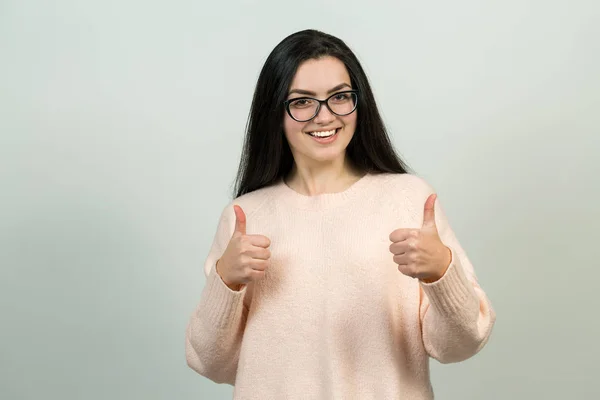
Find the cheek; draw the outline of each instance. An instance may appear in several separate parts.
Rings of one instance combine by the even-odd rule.
[[[298,136],[302,131],[306,123],[300,123],[288,117],[284,118],[284,129],[285,135],[289,142],[293,143],[297,140]]]
[[[357,113],[355,112],[351,114],[351,115],[343,117],[343,121],[346,127],[351,129],[352,131],[353,132],[356,126],[357,120]]]

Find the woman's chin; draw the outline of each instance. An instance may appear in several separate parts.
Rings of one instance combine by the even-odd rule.
[[[322,151],[313,151],[306,154],[307,158],[312,162],[321,163],[332,163],[338,160],[343,160],[345,157],[345,149],[322,149]]]

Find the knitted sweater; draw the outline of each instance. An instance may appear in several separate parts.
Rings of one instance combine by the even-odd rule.
[[[205,265],[206,283],[186,330],[186,359],[191,369],[215,382],[234,385],[234,399],[253,400],[313,399],[332,400],[406,399],[415,400],[433,399],[429,368],[430,357],[444,363],[460,362],[476,354],[487,342],[496,318],[488,298],[478,284],[472,265],[452,230],[438,200],[435,205],[435,218],[441,240],[452,252],[452,262],[441,280],[428,284],[399,273],[389,248],[391,232],[399,228],[421,228],[425,201],[433,191],[429,184],[413,174],[366,174],[343,192],[306,196],[293,191],[282,181],[239,197],[223,210]],[[247,215],[247,234],[260,234],[270,238],[270,264],[263,279],[247,285],[239,291],[230,290],[215,271],[215,264],[226,248],[235,226],[234,204],[240,205]]]

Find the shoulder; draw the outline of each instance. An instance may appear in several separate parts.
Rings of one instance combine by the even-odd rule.
[[[406,173],[402,174],[396,173],[386,173],[376,178],[380,181],[379,200],[383,209],[392,211],[395,218],[403,218],[403,226],[416,228],[422,225],[424,206],[429,196],[436,192],[430,183],[425,179],[414,174]],[[439,200],[436,200],[436,207],[439,211]],[[438,212],[437,216],[442,215]]]
[[[385,194],[388,194],[394,197],[398,196],[415,198],[426,197],[434,192],[434,188],[423,178],[417,175],[408,173],[381,173],[383,174],[373,175],[373,179],[374,183],[384,190]]]
[[[266,207],[269,207],[270,201],[273,197],[273,194],[275,189],[275,185],[271,185],[245,194],[230,201],[224,208],[222,212],[221,218],[235,221],[235,215],[233,206],[236,205],[242,208],[247,218],[250,217],[260,210]]]
[[[423,207],[426,202],[428,197],[435,192],[431,184],[425,179],[417,175],[409,173],[385,173],[375,177],[374,180],[377,186],[378,200],[384,209],[390,209],[397,213],[403,213],[414,216],[416,219],[422,218]],[[439,203],[438,199],[435,203]]]

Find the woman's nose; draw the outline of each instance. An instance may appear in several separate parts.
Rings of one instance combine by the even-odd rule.
[[[335,115],[331,112],[325,104],[322,104],[319,111],[318,112],[314,119],[315,124],[316,123],[325,124],[330,122],[334,120],[335,119]]]

